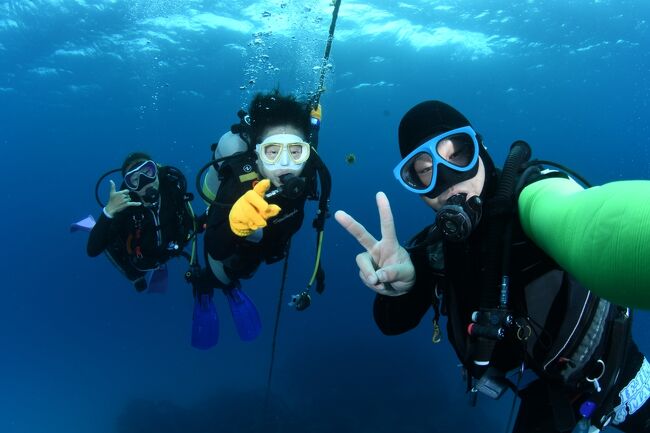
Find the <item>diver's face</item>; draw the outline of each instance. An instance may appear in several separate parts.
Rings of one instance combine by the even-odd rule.
[[[156,177],[155,181],[147,185],[143,188],[140,190],[134,191],[142,201],[147,201],[144,198],[149,190],[153,188],[155,189],[159,189],[159,185],[160,183],[158,177]]]
[[[137,182],[136,185],[142,184],[143,186],[139,189],[131,189],[131,192],[135,193],[143,202],[147,202],[145,199],[147,192],[152,189],[158,189],[160,184],[157,167],[154,162],[140,160],[134,162],[126,168],[126,176],[130,176],[129,172],[140,165],[142,165],[141,169],[139,169],[130,175],[135,179],[131,179],[131,182]],[[128,188],[128,179],[125,178],[125,182]],[[149,181],[151,183],[145,183]]]
[[[479,155],[478,164],[478,169],[476,175],[469,179],[454,185],[442,192],[441,194],[434,198],[430,198],[424,195],[420,196],[423,201],[434,210],[438,211],[443,207],[451,196],[461,193],[467,194],[467,200],[473,196],[479,196],[482,192],[485,181],[485,169],[482,160]],[[422,170],[422,175],[426,176],[426,161],[422,161],[419,168],[418,164],[418,160],[415,167],[419,177]],[[430,181],[431,175],[429,170],[428,175]]]
[[[274,186],[279,187],[282,185],[282,181],[280,180],[280,176],[290,173],[296,176],[300,175],[304,167],[304,163],[297,169],[295,164],[286,164],[287,158],[280,158],[276,164],[274,164],[272,169],[266,165],[258,158],[257,163],[258,169],[260,173],[264,178],[268,178]],[[298,129],[290,125],[282,125],[278,126],[274,126],[266,129],[260,138],[260,142],[262,142],[268,137],[280,134],[288,134],[295,135],[302,138],[303,133]]]
[[[413,164],[413,168],[416,174],[421,185],[430,185],[432,178],[433,166],[433,162],[431,156],[427,153],[423,153],[422,155],[418,156]]]
[[[467,143],[459,140],[443,139],[437,144],[436,151],[439,156],[445,160],[459,167],[467,167],[472,161],[474,153]],[[432,180],[433,166],[433,161],[430,154],[423,152],[421,155],[417,156],[413,164],[413,168],[421,185],[430,185]]]

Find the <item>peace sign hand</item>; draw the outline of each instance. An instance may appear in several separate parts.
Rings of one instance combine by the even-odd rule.
[[[382,239],[378,241],[367,231],[365,227],[345,212],[340,210],[335,213],[335,218],[367,251],[356,256],[356,260],[360,273],[360,277],[364,284],[379,294],[389,296],[399,296],[408,292],[413,286],[415,282],[415,270],[408,252],[399,244],[396,236],[394,222],[388,199],[383,192],[377,192],[376,199],[380,218]]]
[[[105,211],[112,217],[123,210],[128,207],[135,206],[139,206],[142,204],[139,202],[132,202],[130,196],[129,190],[128,189],[116,191],[114,180],[110,180],[110,187],[109,200],[105,207]]]

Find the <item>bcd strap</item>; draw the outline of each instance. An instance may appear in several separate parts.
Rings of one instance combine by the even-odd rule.
[[[503,292],[499,283],[499,276],[503,278],[508,276],[510,243],[511,233],[510,220],[514,214],[515,202],[515,191],[522,164],[531,158],[531,147],[525,142],[520,140],[512,144],[498,183],[496,194],[490,201],[494,203],[492,213],[489,217],[489,227],[486,244],[489,248],[483,250],[481,259],[484,266],[482,274],[482,286],[480,304],[480,309],[485,310],[497,308],[504,309],[508,308],[507,290],[505,290],[506,296],[502,296]],[[469,350],[474,364],[480,366],[485,366],[489,364],[497,341],[480,336],[476,338],[471,338]]]
[[[248,183],[260,178],[260,177],[256,169],[255,155],[249,152],[243,152],[239,153],[235,153],[222,162],[218,169],[218,174],[220,179],[224,179],[230,176],[236,176],[240,183]]]

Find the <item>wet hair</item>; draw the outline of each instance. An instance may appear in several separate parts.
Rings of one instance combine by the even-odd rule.
[[[145,153],[141,152],[133,152],[128,155],[125,159],[121,167],[122,176],[124,176],[129,168],[139,162],[150,160],[152,160],[151,156]]]
[[[297,100],[295,96],[289,95],[285,96],[281,95],[278,88],[266,94],[260,93],[256,94],[250,104],[248,112],[251,120],[251,144],[259,143],[263,133],[267,129],[271,127],[286,125],[290,125],[300,131],[302,136],[306,141],[309,137],[310,127],[310,110],[307,103]]]

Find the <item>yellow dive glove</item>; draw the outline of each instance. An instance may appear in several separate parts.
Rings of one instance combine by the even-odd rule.
[[[235,202],[229,214],[229,221],[231,230],[238,236],[245,237],[253,233],[254,231],[267,225],[267,219],[275,216],[282,210],[278,205],[267,203],[264,198],[265,193],[270,187],[270,179],[264,179],[255,185],[253,189],[248,191]]]

